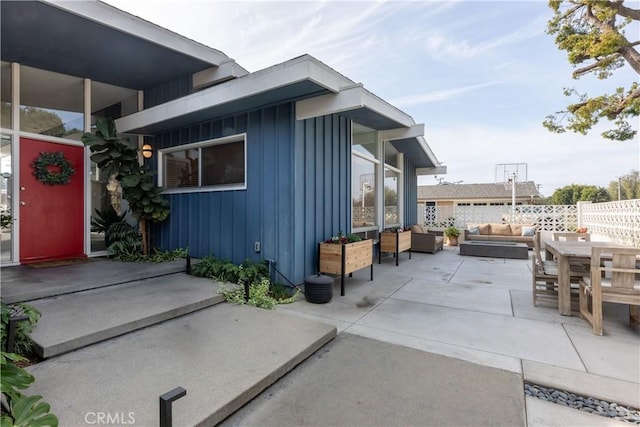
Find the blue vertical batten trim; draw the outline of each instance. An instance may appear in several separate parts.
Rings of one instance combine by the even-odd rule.
[[[304,177],[304,181],[296,181],[297,188],[294,208],[296,225],[295,230],[305,230],[301,235],[296,234],[296,240],[301,239],[305,242],[297,246],[302,248],[300,254],[304,254],[304,259],[299,260],[294,278],[299,284],[306,275],[314,273],[317,268],[317,243],[340,231],[348,232],[350,212],[345,206],[350,206],[349,197],[351,154],[350,123],[347,119],[337,116],[327,116],[296,122],[296,140],[295,171],[298,176]]]
[[[189,75],[167,82],[153,88],[144,91],[144,107],[145,109],[188,95],[193,92],[192,87],[192,76]]]
[[[404,192],[404,224],[411,225],[418,223],[417,214],[417,182],[416,167],[410,160],[405,157],[404,162]]]

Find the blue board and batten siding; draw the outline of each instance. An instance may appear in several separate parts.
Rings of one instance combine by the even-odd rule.
[[[350,121],[336,115],[296,122],[293,103],[287,103],[207,122],[157,135],[152,141],[157,149],[218,138],[230,135],[246,133],[247,173],[247,190],[197,192],[167,195],[171,213],[166,221],[154,227],[154,243],[164,249],[188,247],[191,255],[197,257],[211,255],[238,263],[247,259],[275,259],[278,270],[295,283],[301,283],[305,276],[316,271],[317,242],[341,230],[348,231],[350,222]],[[254,242],[261,242],[261,253],[254,252]]]
[[[404,159],[404,217],[404,223],[402,224],[411,225],[418,224],[417,206],[418,194],[417,195],[418,185],[417,173],[415,165],[405,156]]]
[[[294,242],[296,254],[305,255],[293,266],[293,275],[299,283],[307,275],[317,271],[317,243],[341,231],[345,233],[350,232],[351,216],[350,202],[351,198],[351,121],[343,117],[333,115],[296,122],[295,170],[295,216]]]

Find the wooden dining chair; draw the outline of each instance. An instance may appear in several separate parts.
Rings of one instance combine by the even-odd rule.
[[[640,252],[640,248],[616,248],[594,247],[592,251],[591,262],[591,275],[580,282],[580,316],[589,322],[592,326],[594,335],[603,335],[603,302],[608,302],[629,305],[630,324],[640,324],[640,315],[639,311],[640,301],[640,268],[637,263]],[[602,264],[601,260],[603,252],[612,256],[612,260]]]
[[[552,241],[590,241],[590,233],[566,232],[553,232],[552,235]]]
[[[591,241],[590,237],[590,233],[568,232],[553,232],[552,235],[552,241]],[[590,263],[586,261],[582,262],[575,260],[570,262],[573,268],[580,270],[582,268],[586,268],[588,271],[590,267]]]
[[[534,247],[532,261],[532,294],[533,306],[537,306],[537,301],[539,297],[552,297],[556,299],[558,294],[558,265],[557,261],[544,259],[541,253],[540,246],[540,240],[537,235],[534,239]],[[584,276],[588,276],[588,270],[581,265],[570,265],[570,283],[577,285]],[[578,288],[577,286],[573,290],[574,296],[577,292]]]

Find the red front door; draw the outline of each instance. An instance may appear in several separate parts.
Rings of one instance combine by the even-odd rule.
[[[20,180],[19,189],[20,219],[20,262],[25,263],[55,259],[85,256],[84,251],[84,147],[42,141],[24,138],[20,138]],[[34,169],[32,164],[42,152],[49,153],[62,152],[65,158],[69,161],[75,172],[71,175],[69,183],[52,185],[41,182],[33,175]]]

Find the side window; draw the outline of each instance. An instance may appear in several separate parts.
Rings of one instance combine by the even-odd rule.
[[[246,189],[246,135],[239,135],[163,149],[159,151],[160,176],[162,180],[160,184],[166,191],[171,193],[197,191],[217,191]]]

